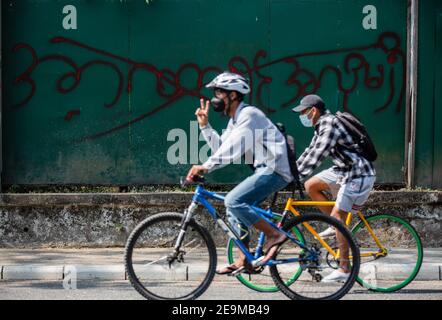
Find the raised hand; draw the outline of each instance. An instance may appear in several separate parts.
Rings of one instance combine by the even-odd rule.
[[[206,101],[206,103],[204,99],[201,99],[200,102],[200,108],[197,109],[195,115],[197,116],[197,120],[199,124],[201,127],[205,127],[208,123],[209,117],[209,113],[210,101]]]

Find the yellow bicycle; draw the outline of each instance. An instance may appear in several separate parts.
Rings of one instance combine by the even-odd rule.
[[[420,269],[423,259],[423,251],[421,239],[411,224],[399,215],[391,213],[383,213],[366,216],[360,211],[348,213],[345,225],[350,228],[354,239],[360,250],[361,264],[357,282],[364,287],[370,290],[380,292],[392,292],[402,289],[415,279]],[[340,256],[335,236],[330,239],[324,239],[318,235],[322,230],[318,229],[311,225],[304,223],[301,230],[297,230],[298,238],[314,237],[320,244],[328,266],[338,269]],[[238,280],[251,289],[261,292],[275,292],[280,289],[272,284],[269,270],[265,270],[258,274],[241,274],[237,276]],[[334,206],[336,202],[330,201],[301,201],[289,198],[285,207],[285,213],[290,212],[297,217],[303,215],[295,208],[299,207]],[[237,250],[233,242],[229,241],[227,249],[229,263],[233,263],[237,256]],[[284,215],[274,214],[275,222]],[[293,272],[303,267],[301,266],[293,266]],[[297,281],[291,285],[299,285],[303,282]],[[252,242],[256,240],[257,236],[252,236]],[[261,244],[263,239],[259,239]]]

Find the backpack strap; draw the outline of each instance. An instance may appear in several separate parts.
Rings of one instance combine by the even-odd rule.
[[[286,141],[286,147],[288,159],[289,164],[291,172],[295,179],[288,185],[292,192],[292,198],[295,198],[295,191],[298,190],[300,195],[301,199],[305,199],[305,194],[304,194],[302,185],[300,181],[298,168],[296,164],[296,154],[292,154],[290,147],[289,147],[287,134],[285,128],[282,124],[275,123],[270,119],[268,118],[270,121],[278,130],[284,137]],[[276,192],[272,201],[271,206],[272,208],[277,201],[278,192]],[[253,171],[257,170],[252,164],[248,164],[249,168]],[[246,104],[243,107],[243,109],[247,107],[253,107],[253,106]]]

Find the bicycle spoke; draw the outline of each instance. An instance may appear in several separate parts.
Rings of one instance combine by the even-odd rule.
[[[398,290],[404,287],[414,279],[421,265],[423,253],[421,242],[419,237],[414,229],[408,222],[397,216],[388,214],[381,214],[372,216],[366,219],[379,242],[386,250],[384,254],[376,258],[365,256],[371,253],[379,253],[380,249],[378,244],[373,238],[366,225],[362,222],[355,226],[353,233],[360,246],[362,264],[358,282],[365,287],[374,291],[391,292]]]
[[[359,268],[359,252],[350,234],[346,228],[336,220],[322,215],[307,215],[295,219],[294,223],[303,235],[307,250],[299,247],[298,245],[292,242],[286,242],[282,247],[280,253],[275,257],[279,260],[298,258],[302,260],[298,264],[303,273],[294,281],[289,278],[292,277],[294,268],[293,264],[282,264],[271,267],[271,273],[275,281],[283,292],[289,297],[293,299],[338,299],[348,292],[353,285]],[[341,248],[346,251],[343,251],[342,258],[335,258],[337,252],[336,247],[333,253],[327,250],[334,250],[330,246],[326,249],[327,246],[323,246],[325,242],[319,240],[316,234],[331,227],[334,227],[338,228],[340,235],[344,237],[347,246]],[[334,282],[329,282],[329,277],[333,276],[341,268],[350,269],[346,277]]]
[[[164,260],[167,259],[167,256],[164,256],[156,260],[146,264],[143,266],[147,267],[156,263]]]
[[[270,273],[270,269],[268,267],[264,267],[258,271],[259,273],[250,275],[245,273],[238,275],[237,278],[242,284],[253,290],[260,292],[276,292],[280,289],[276,286]],[[228,247],[228,262],[233,263],[238,257],[239,249],[235,245],[233,240],[230,240]],[[258,244],[258,241],[260,234],[252,229],[250,232],[250,248],[256,248]],[[298,264],[293,263],[295,266],[292,272],[293,277],[290,277],[290,282],[294,281],[296,277],[300,275],[301,271]],[[303,241],[302,234],[298,230],[294,228],[291,232],[293,238],[302,243]],[[276,222],[280,221],[282,215],[275,215]]]
[[[130,280],[136,289],[144,296],[151,299],[191,299],[201,294],[206,288],[213,277],[216,258],[216,254],[213,242],[208,243],[207,236],[192,223],[185,232],[182,247],[175,251],[175,242],[180,231],[181,216],[174,214],[162,214],[148,219],[131,235],[126,255],[126,264]]]

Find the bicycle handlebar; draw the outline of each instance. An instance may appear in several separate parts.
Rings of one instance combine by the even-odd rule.
[[[188,185],[195,184],[203,184],[205,183],[205,179],[204,176],[198,175],[194,175],[192,176],[188,176],[184,179],[185,178],[181,177],[180,180],[181,187],[184,187]]]

